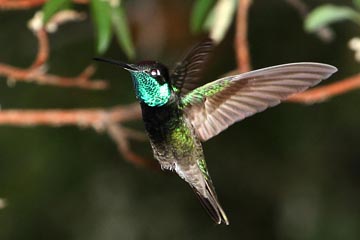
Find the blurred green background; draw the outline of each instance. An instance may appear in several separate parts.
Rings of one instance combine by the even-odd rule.
[[[49,240],[173,239],[292,239],[296,240],[337,239],[360,240],[360,109],[360,90],[343,95],[322,103],[309,106],[285,103],[236,124],[203,145],[210,171],[221,202],[230,220],[230,226],[215,226],[199,203],[188,185],[174,174],[134,167],[122,158],[111,139],[105,134],[77,127],[14,127],[0,126],[0,198],[6,199],[7,207],[0,210],[0,240]],[[359,66],[347,44],[348,40],[359,34],[359,27],[349,22],[332,25],[337,37],[332,42],[324,43],[315,36],[304,32],[303,23],[297,12],[284,1],[255,0],[250,10],[249,33],[250,53],[254,69],[283,63],[303,61],[319,61],[337,66],[339,70],[326,84],[359,73]],[[156,59],[171,66],[200,38],[189,32],[189,17],[193,0],[137,0],[126,2],[127,15],[131,24],[138,59]],[[91,91],[72,88],[68,89],[24,83],[9,86],[5,78],[0,76],[0,103],[2,109],[25,109],[106,107],[135,101],[130,75],[109,65],[100,65],[95,77],[107,79],[111,85],[109,89],[102,91]],[[50,73],[62,75],[75,75],[88,65],[96,54],[94,50],[94,31],[91,20],[63,25],[57,33],[50,35],[51,53],[49,63]],[[38,9],[22,11],[0,11],[0,61],[25,68],[32,62],[37,50],[37,41],[25,24]],[[224,41],[218,46],[206,72],[205,79],[210,81],[235,68],[234,41],[234,23]],[[114,40],[104,56],[123,60],[127,59]],[[152,154],[148,143],[134,143],[135,152],[151,158]],[[310,7],[326,3],[345,4],[344,1],[308,1]],[[141,121],[131,125],[143,129]]]

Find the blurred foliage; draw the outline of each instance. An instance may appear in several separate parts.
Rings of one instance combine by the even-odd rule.
[[[96,0],[91,0],[90,6],[91,6],[92,15],[97,34],[97,52],[101,54],[105,52],[108,48],[111,40],[112,35],[111,20],[111,14],[112,10],[110,5],[108,1]]]
[[[353,0],[353,4],[359,9],[360,9],[360,0]]]
[[[196,33],[200,32],[203,28],[206,19],[213,8],[215,4],[216,0],[196,0],[193,7],[192,11],[191,20],[191,30],[195,33]]]
[[[337,239],[360,240],[360,147],[360,112],[357,107],[360,97],[359,90],[347,94],[313,106],[307,106],[285,103],[236,124],[204,145],[205,156],[220,200],[230,219],[230,226],[215,226],[203,210],[187,184],[170,172],[153,172],[146,169],[139,169],[128,163],[118,154],[115,144],[104,134],[76,127],[53,128],[45,127],[23,128],[0,126],[0,198],[7,201],[0,211],[0,240],[53,240],[174,239],[227,239],[328,240]],[[360,34],[358,25],[344,23],[332,25],[338,38],[327,44],[302,30],[303,22],[285,1],[260,1],[253,1],[249,24],[249,40],[253,68],[258,68],[282,63],[302,61],[317,61],[335,65],[340,71],[325,83],[339,80],[359,72],[359,68],[346,44],[349,39]],[[161,43],[155,50],[156,59],[169,65],[177,61],[196,40],[189,32],[194,1],[174,0],[138,0],[134,1],[121,1],[121,8],[126,3],[127,18],[133,34],[130,42],[136,43],[137,50],[156,47],[154,43]],[[130,76],[124,71],[105,65],[100,65],[96,76],[109,80],[111,86],[108,90],[99,92],[34,85],[30,83],[19,83],[9,88],[4,78],[0,78],[0,101],[2,109],[106,107],[135,101]],[[94,55],[93,47],[99,40],[93,39],[94,27],[92,21],[65,24],[50,38],[51,54],[48,66],[53,74],[74,75],[88,65]],[[36,40],[25,24],[34,14],[36,9],[25,11],[0,11],[0,61],[19,66],[29,66],[36,53]],[[205,75],[207,82],[235,68],[234,46],[234,24],[216,49]],[[119,59],[127,58],[116,42],[109,40],[107,55]],[[134,145],[137,152],[151,158],[151,147],[147,143]],[[137,59],[150,58],[144,50],[138,52]],[[316,6],[329,2],[308,0],[307,3]],[[336,6],[345,2],[341,0],[334,0],[330,3]],[[131,125],[141,130],[143,123],[137,122]],[[156,11],[148,13],[149,3]],[[115,29],[111,22],[111,33]]]
[[[129,32],[128,26],[126,23],[126,15],[123,6],[114,4],[115,5],[111,5],[110,1],[96,0],[91,0],[91,7],[93,19],[97,31],[97,49],[98,53],[102,54],[108,49],[112,35],[114,30],[119,44],[128,57],[128,58],[133,59],[135,55],[135,52]]]
[[[130,32],[123,1],[97,0],[90,0],[90,5],[92,17],[96,30],[96,49],[99,54],[103,54],[108,50],[114,32],[118,40],[118,43],[129,59],[134,59],[135,55],[135,50],[133,41]],[[191,30],[195,33],[199,33],[203,31],[210,31],[210,34],[218,43],[223,39],[231,24],[232,17],[235,11],[237,0],[198,0],[193,3],[190,25]],[[58,12],[64,9],[74,7],[70,0],[48,0],[43,7],[44,16],[43,21],[46,23]]]
[[[305,30],[309,32],[314,32],[333,23],[334,23],[346,20],[350,20],[354,22],[360,26],[360,1],[356,0],[354,2],[359,9],[354,9],[350,7],[344,6],[338,6],[330,4],[326,4],[318,7],[313,10],[307,17],[304,23]]]
[[[119,44],[130,59],[133,59],[135,56],[135,51],[132,40],[127,22],[125,10],[123,7],[119,7],[115,8],[112,8],[111,15],[112,25],[113,23],[115,33],[117,37]]]
[[[96,49],[99,54],[104,54],[108,50],[114,31],[117,37],[119,46],[121,47],[129,59],[133,59],[135,56],[135,51],[127,22],[126,14],[124,8],[121,3],[116,1],[94,0],[90,0],[90,6],[94,24],[96,28]],[[44,14],[44,22],[46,23],[53,16],[59,11],[71,7],[71,0],[51,0],[47,1],[43,8]]]
[[[227,0],[209,1],[199,0],[195,2],[192,11],[190,23],[190,27],[193,33],[208,32],[210,37],[217,43],[221,42],[224,38],[230,27],[233,21],[233,17],[236,10],[238,0]]]
[[[66,9],[71,7],[71,0],[50,0],[45,3],[43,7],[44,16],[43,19],[44,23],[47,23],[51,18],[54,14],[61,10]]]

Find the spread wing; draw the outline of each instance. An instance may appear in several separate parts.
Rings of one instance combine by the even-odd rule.
[[[186,56],[182,61],[176,64],[174,69],[171,75],[172,85],[176,87],[179,91],[179,94],[182,96],[194,89],[200,85],[199,79],[202,68],[214,46],[212,39],[207,38],[194,47]]]
[[[305,62],[280,65],[253,71],[246,73],[222,78],[207,84],[192,91],[182,98],[182,105],[186,116],[195,128],[196,133],[200,140],[205,141],[218,134],[234,123],[272,106],[276,105],[294,93],[301,92],[327,78],[338,70],[334,67],[329,65],[317,63],[307,63]]]

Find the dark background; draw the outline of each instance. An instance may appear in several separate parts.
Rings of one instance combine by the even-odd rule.
[[[153,171],[135,167],[124,160],[109,137],[93,130],[76,127],[0,127],[0,198],[7,199],[7,207],[0,210],[0,240],[35,240],[50,239],[54,240],[171,239],[285,239],[303,240],[318,239],[360,239],[360,143],[360,91],[353,91],[325,102],[309,106],[286,103],[240,122],[203,145],[208,165],[221,202],[231,222],[230,226],[215,226],[197,201],[188,185],[174,174]],[[339,70],[326,84],[357,73],[360,68],[347,46],[348,40],[359,34],[359,27],[349,21],[332,26],[337,36],[332,43],[324,43],[315,36],[304,32],[301,19],[295,10],[284,1],[255,0],[250,12],[249,33],[250,51],[254,69],[277,64],[301,61],[319,61],[337,66]],[[189,32],[189,15],[193,1],[137,1],[126,1],[139,59],[154,58],[171,65],[198,39]],[[17,83],[11,88],[4,77],[0,78],[0,103],[2,109],[27,109],[105,107],[133,102],[135,97],[129,75],[124,71],[101,64],[95,77],[107,79],[112,86],[106,91],[92,91],[44,86],[27,83]],[[66,24],[50,37],[51,49],[50,72],[61,75],[77,75],[95,56],[93,27],[90,21]],[[0,11],[0,61],[25,68],[32,62],[37,50],[37,41],[25,25],[37,9],[23,11]],[[204,77],[208,81],[213,80],[222,74],[235,68],[234,43],[234,25],[217,50]],[[114,41],[106,56],[122,60],[126,58]],[[151,157],[149,144],[133,143],[138,153]],[[308,1],[310,7],[329,2],[341,4],[349,1]],[[141,129],[143,124],[139,121],[132,125]]]

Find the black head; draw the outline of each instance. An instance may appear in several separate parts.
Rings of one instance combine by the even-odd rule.
[[[94,60],[105,62],[117,65],[124,69],[125,69],[131,72],[142,72],[147,74],[158,81],[160,85],[161,84],[166,83],[170,84],[169,72],[167,67],[159,62],[155,61],[142,61],[135,64],[129,64],[114,60],[110,59],[98,58],[94,58]]]
[[[169,73],[167,68],[159,62],[153,61],[143,61],[136,64],[128,64],[120,62],[113,60],[104,59],[100,58],[95,58],[95,60],[101,61],[117,65],[129,71],[131,74],[138,99],[143,102],[152,107],[157,107],[162,106],[168,103],[171,98],[173,91],[169,77]]]
[[[170,84],[169,73],[168,68],[162,64],[156,61],[142,61],[135,64],[131,64],[138,70],[136,71],[141,71],[148,74],[149,75],[153,78],[155,79],[161,84],[167,83]]]

